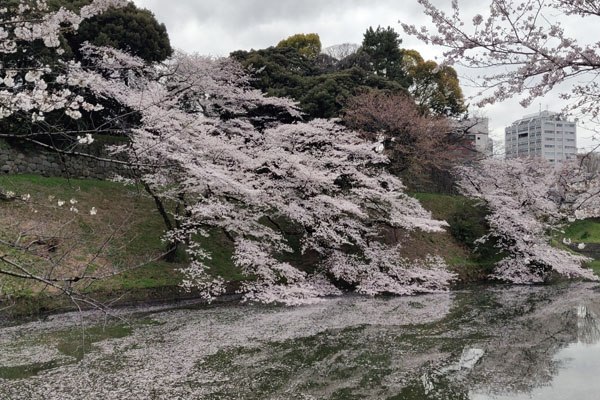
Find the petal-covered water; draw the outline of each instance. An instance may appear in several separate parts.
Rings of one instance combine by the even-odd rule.
[[[65,314],[38,321],[0,329],[0,399],[360,399],[596,399],[600,390],[600,285],[580,283],[562,286],[540,287],[480,287],[453,293],[412,297],[369,298],[354,296],[327,299],[317,304],[295,307],[228,304],[205,305],[176,309],[119,310],[119,317],[125,320],[106,319],[97,313],[84,313],[85,330],[79,314]]]

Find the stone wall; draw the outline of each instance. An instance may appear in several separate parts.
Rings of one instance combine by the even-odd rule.
[[[109,179],[116,175],[129,176],[128,171],[125,165],[107,161],[103,161],[88,157],[73,155],[60,155],[54,152],[42,150],[38,147],[22,142],[12,141],[8,142],[0,139],[0,174],[34,174],[46,176],[78,178],[83,179]],[[96,139],[92,145],[79,147],[76,151],[102,158],[111,158],[105,149],[104,145],[114,143],[115,139]]]

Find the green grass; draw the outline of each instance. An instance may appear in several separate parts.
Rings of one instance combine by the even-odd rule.
[[[414,193],[410,195],[420,201],[423,207],[431,212],[434,218],[444,220],[448,220],[460,207],[471,206],[477,202],[464,196],[457,196],[440,194],[424,193]]]
[[[487,212],[486,208],[482,206],[480,201],[457,195],[436,194],[428,193],[414,193],[410,195],[419,200],[423,207],[431,212],[433,217],[448,222],[450,226],[446,229],[447,233],[443,234],[421,234],[422,238],[419,242],[433,242],[433,250],[438,251],[452,270],[457,273],[462,281],[469,282],[480,280],[486,277],[493,269],[495,263],[501,260],[505,256],[496,249],[492,241],[482,245],[476,245],[476,240],[488,233],[488,228],[485,219]],[[423,253],[428,252],[423,249]]]
[[[600,219],[587,219],[583,220],[578,220],[570,224],[565,230],[564,237],[571,239],[573,242],[594,243],[600,243]]]
[[[564,233],[557,235],[552,241],[553,246],[577,255],[582,252],[576,248],[575,244],[582,243],[587,244],[585,251],[585,255],[594,259],[593,261],[587,263],[587,266],[592,269],[595,274],[600,277],[600,253],[597,249],[600,239],[600,219],[596,218],[590,219],[578,220],[571,223],[564,229]],[[570,239],[573,245],[569,246],[563,243],[564,238]]]
[[[99,249],[105,238],[114,234],[108,247],[103,250],[102,257],[91,266],[90,271],[100,271],[105,268],[125,271],[113,277],[96,282],[82,289],[91,296],[143,291],[148,290],[152,293],[159,293],[153,289],[170,288],[169,295],[176,292],[183,277],[180,271],[189,261],[184,249],[180,249],[174,262],[157,259],[166,248],[161,239],[165,231],[164,222],[156,210],[154,201],[134,187],[108,181],[47,178],[35,175],[0,175],[0,189],[15,192],[18,196],[29,194],[32,200],[27,204],[20,201],[0,201],[0,236],[15,234],[19,227],[8,222],[14,218],[20,223],[51,224],[77,217],[63,233],[79,240],[77,248],[66,262],[84,265],[87,259]],[[233,246],[221,232],[215,230],[209,238],[203,238],[199,241],[212,255],[212,259],[207,261],[211,272],[227,280],[238,281],[245,278],[239,269],[234,267],[232,261]],[[46,292],[37,296],[41,286],[13,278],[0,277],[2,288],[0,295],[26,299],[28,309],[45,308],[51,294]],[[57,200],[67,201],[77,199],[76,206],[81,211],[76,215],[68,211],[68,203],[62,207],[57,207]],[[94,217],[88,212],[94,206],[98,211]],[[67,241],[60,246],[69,247]],[[22,260],[27,254],[20,254]],[[130,268],[142,264],[139,268]]]
[[[117,193],[122,193],[126,187],[122,184],[110,181],[92,180],[69,179],[52,177],[45,177],[38,175],[33,175],[25,174],[23,175],[0,175],[0,188],[17,192],[23,194],[31,192],[33,193],[53,195],[57,196],[71,194],[75,194],[79,192],[84,192],[88,193],[98,191],[106,194]],[[129,186],[128,190],[134,189]]]

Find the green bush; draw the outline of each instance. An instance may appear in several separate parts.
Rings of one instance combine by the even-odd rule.
[[[498,250],[496,247],[496,240],[493,238],[489,238],[483,243],[477,241],[489,233],[489,226],[486,220],[486,217],[489,211],[485,205],[479,204],[475,204],[472,202],[462,202],[457,205],[455,210],[447,220],[450,226],[449,230],[452,236],[458,241],[464,244],[473,251],[473,258],[478,261],[494,259],[498,258]]]

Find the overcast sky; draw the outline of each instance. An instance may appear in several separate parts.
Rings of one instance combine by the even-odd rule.
[[[173,46],[184,51],[217,56],[227,56],[231,51],[238,50],[260,49],[275,45],[282,39],[297,33],[319,33],[323,47],[348,42],[358,44],[362,42],[362,35],[369,26],[391,26],[402,36],[403,47],[416,49],[427,59],[441,58],[441,48],[426,46],[417,40],[403,34],[399,20],[418,25],[428,25],[428,20],[416,0],[204,0],[133,0],[137,5],[151,10],[159,21],[165,23]],[[562,106],[556,96],[548,96],[526,110],[521,107],[517,98],[494,105],[481,110],[471,107],[471,111],[489,117],[492,136],[501,148],[504,140],[504,127],[525,114],[536,112],[541,108],[559,112]],[[477,12],[484,13],[488,3],[486,0],[460,0],[461,7],[467,14]],[[591,138],[592,133],[580,126],[578,132],[578,148],[588,148],[594,144]],[[589,27],[566,22],[566,32],[577,38],[589,32]],[[466,86],[466,79],[461,79],[461,85],[466,95],[474,95],[476,91]],[[457,68],[461,76],[470,76],[473,72]],[[448,5],[451,0],[436,0],[441,5]]]

